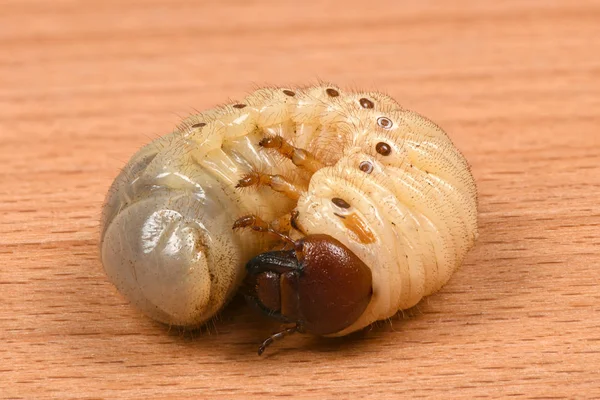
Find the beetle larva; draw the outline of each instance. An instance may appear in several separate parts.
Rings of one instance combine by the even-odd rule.
[[[148,316],[164,323],[186,326],[198,326],[216,314],[239,287],[248,270],[246,294],[251,302],[277,318],[297,325],[294,329],[329,336],[343,336],[412,306],[445,284],[473,245],[477,234],[477,191],[467,163],[443,131],[424,117],[404,109],[389,96],[374,92],[344,92],[331,84],[301,89],[260,88],[240,103],[219,107],[188,118],[174,132],[147,145],[135,154],[110,189],[103,212],[101,254],[106,273],[119,290]],[[268,251],[285,243],[283,250]],[[251,231],[273,233],[263,235]]]

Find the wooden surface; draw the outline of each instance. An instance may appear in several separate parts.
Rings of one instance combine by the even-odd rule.
[[[593,1],[525,1],[327,2],[302,5],[274,0],[258,2],[142,1],[9,0],[0,2],[0,358],[0,398],[128,398],[133,397],[246,398],[256,396],[331,398],[441,397],[448,398],[599,398],[600,390],[600,3]],[[332,341],[297,335],[275,345],[260,359],[255,346],[277,326],[266,322],[237,299],[206,332],[183,334],[150,321],[127,304],[106,279],[98,258],[99,212],[109,184],[136,149],[153,138],[169,132],[184,115],[244,95],[260,84],[301,84],[326,79],[345,87],[381,89],[442,125],[470,161],[480,190],[480,240],[464,265],[445,288],[405,314],[346,339]]]

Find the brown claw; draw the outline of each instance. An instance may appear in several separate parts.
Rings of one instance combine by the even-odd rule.
[[[237,219],[234,223],[232,229],[239,229],[255,225],[256,221],[255,217],[251,215],[247,215]]]

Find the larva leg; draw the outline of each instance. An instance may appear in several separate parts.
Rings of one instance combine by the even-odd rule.
[[[280,175],[270,175],[255,171],[254,171],[242,177],[238,182],[236,188],[255,186],[262,186],[264,185],[269,186],[274,190],[281,193],[294,200],[297,200],[306,191],[301,188]]]
[[[247,215],[238,219],[234,222],[233,229],[237,229],[244,228],[248,227],[257,232],[268,233],[276,236],[288,243],[294,245],[297,243],[287,235],[279,231],[274,228],[270,224],[263,220],[259,217],[255,215]]]
[[[279,232],[289,232],[293,229],[298,231],[304,235],[306,235],[305,231],[302,228],[298,222],[299,211],[293,210],[292,212],[284,215],[272,222],[272,226]]]
[[[287,158],[291,160],[293,164],[310,172],[313,173],[325,166],[309,152],[303,149],[295,147],[288,143],[285,139],[280,136],[275,136],[273,137],[264,137],[259,143],[260,146],[265,148],[274,149]]]

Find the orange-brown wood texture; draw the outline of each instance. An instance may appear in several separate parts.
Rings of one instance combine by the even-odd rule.
[[[153,0],[149,1],[4,0],[0,2],[0,398],[247,398],[251,397],[364,398],[591,398],[600,397],[600,3],[596,1],[350,1],[326,2]],[[345,88],[380,89],[443,126],[470,162],[480,190],[480,239],[462,267],[444,288],[404,314],[347,338],[332,340],[296,335],[277,343],[260,358],[256,354],[257,344],[278,327],[236,300],[202,332],[181,332],[150,321],[126,302],[106,279],[98,255],[100,209],[109,184],[137,148],[172,129],[183,116],[245,95],[258,85],[311,84],[319,79],[331,81]]]

